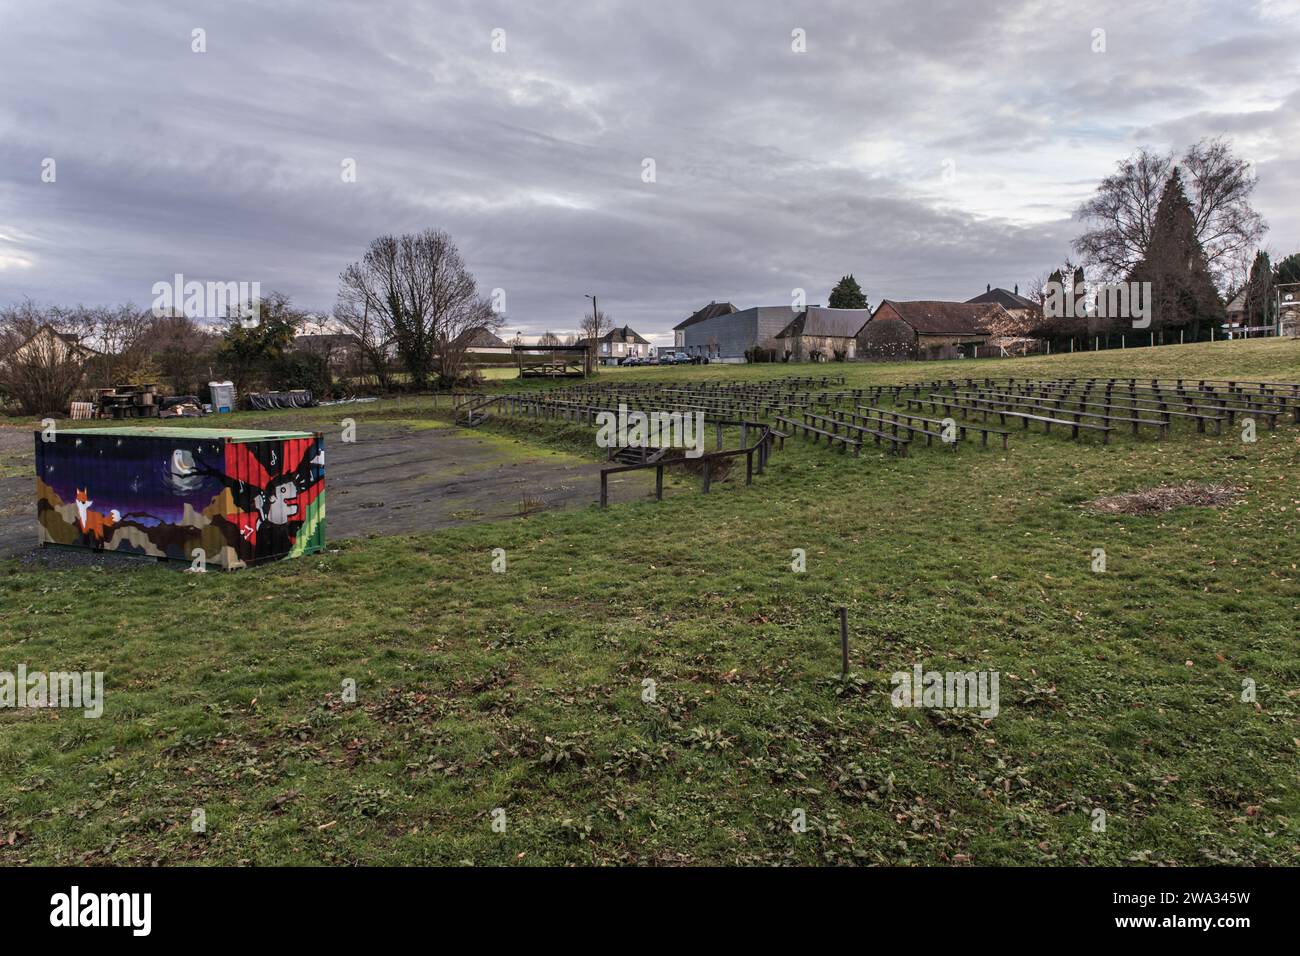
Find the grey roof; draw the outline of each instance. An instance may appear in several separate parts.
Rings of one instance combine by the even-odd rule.
[[[601,341],[616,342],[622,342],[640,344],[649,344],[648,340],[642,337],[628,326],[625,326],[611,330],[601,337]]]
[[[776,338],[783,338],[804,335],[816,337],[826,337],[849,338],[856,336],[870,319],[872,314],[871,309],[835,309],[817,306],[810,306],[798,315],[778,334]]]
[[[505,348],[510,347],[486,326],[474,326],[461,332],[454,340],[457,345],[469,348]]]
[[[295,346],[311,348],[318,346],[351,346],[359,344],[359,338],[353,333],[314,333],[295,336],[293,342]]]
[[[694,313],[673,328],[673,331],[677,331],[700,322],[723,315],[731,314],[738,311],[734,305],[728,302],[721,303],[713,302]]]
[[[1036,309],[1038,305],[1031,300],[1015,292],[1000,288],[993,288],[971,299],[966,300],[966,304],[978,304],[991,303],[1001,305],[1004,309],[1011,310]]]

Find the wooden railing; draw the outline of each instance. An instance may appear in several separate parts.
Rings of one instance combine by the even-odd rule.
[[[746,458],[745,485],[752,484],[754,474],[764,474],[776,435],[767,424],[742,421],[716,423],[741,428],[741,448],[709,452],[695,458],[661,459],[655,462],[603,468],[600,474],[600,504],[602,508],[608,507],[608,475],[653,469],[656,473],[655,497],[657,501],[662,501],[664,472],[666,468],[685,465],[696,462],[700,463],[702,479],[702,493],[709,493],[711,484],[711,473],[714,462],[742,456]],[[759,437],[751,444],[746,444],[751,429],[756,430]],[[757,455],[757,469],[754,463]]]

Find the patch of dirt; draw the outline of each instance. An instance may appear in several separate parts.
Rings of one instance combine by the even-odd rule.
[[[1140,491],[1100,498],[1084,503],[1091,511],[1103,514],[1121,514],[1139,516],[1165,513],[1175,508],[1187,506],[1200,507],[1220,507],[1233,504],[1243,495],[1244,489],[1231,485],[1189,482],[1179,485],[1165,485]]]

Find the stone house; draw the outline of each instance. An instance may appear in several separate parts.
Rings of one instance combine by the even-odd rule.
[[[778,354],[797,362],[810,361],[851,360],[857,357],[857,336],[872,317],[870,309],[837,309],[813,306],[801,311],[776,337]]]
[[[876,308],[870,319],[857,335],[857,357],[874,360],[933,359],[973,357],[978,346],[987,346],[992,336],[991,329],[1012,319],[998,303],[963,303],[943,301],[908,301],[883,300]]]

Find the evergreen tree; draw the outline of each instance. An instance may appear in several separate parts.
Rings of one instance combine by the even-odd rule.
[[[830,294],[828,302],[830,308],[843,309],[865,309],[869,308],[867,297],[851,273],[841,278]]]
[[[1046,291],[1043,307],[1043,319],[1038,334],[1047,339],[1055,345],[1061,340],[1072,318],[1064,314],[1065,305],[1062,292],[1067,288],[1062,269],[1058,267],[1051,272],[1044,287]]]
[[[1300,253],[1294,253],[1279,261],[1277,266],[1275,280],[1277,284],[1287,284],[1300,283]]]
[[[218,367],[231,379],[241,397],[254,385],[280,386],[276,380],[282,368],[285,357],[292,346],[296,330],[302,323],[302,315],[291,306],[288,296],[273,291],[261,300],[257,320],[246,320],[237,314],[230,317],[219,341],[216,355]]]
[[[1192,342],[1208,336],[1210,328],[1226,318],[1225,309],[1212,280],[1204,250],[1196,235],[1195,220],[1179,171],[1176,167],[1167,180],[1156,213],[1152,232],[1145,254],[1130,275],[1130,281],[1151,282],[1151,332],[1156,333],[1186,330]]]
[[[1267,253],[1261,250],[1257,252],[1251,268],[1248,281],[1245,288],[1245,298],[1246,320],[1248,325],[1264,325],[1270,320],[1274,298],[1273,285],[1273,273],[1270,259]]]
[[[1072,285],[1076,299],[1085,297],[1087,293],[1086,286],[1086,280],[1083,265],[1075,266],[1072,278]]]

